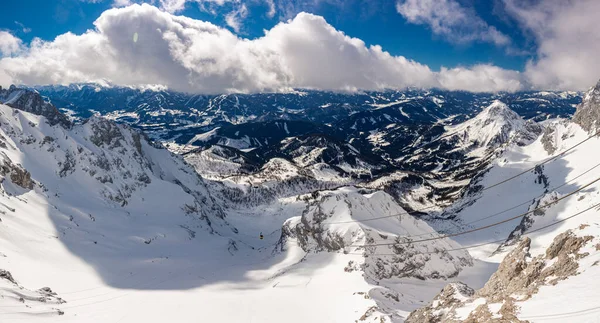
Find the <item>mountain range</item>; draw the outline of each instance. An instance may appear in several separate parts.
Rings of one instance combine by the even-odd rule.
[[[164,321],[285,322],[536,322],[575,316],[578,321],[593,321],[595,301],[600,298],[595,277],[600,273],[600,227],[596,221],[599,204],[598,159],[594,151],[600,104],[600,83],[584,94],[572,92],[536,92],[481,94],[428,90],[344,93],[297,90],[291,93],[237,94],[209,96],[84,84],[0,89],[0,287],[0,314],[2,318],[46,322]],[[568,311],[560,306],[567,298],[574,306]]]

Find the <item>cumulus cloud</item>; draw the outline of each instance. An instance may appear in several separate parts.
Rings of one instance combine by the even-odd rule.
[[[322,17],[304,13],[298,14],[294,19],[280,23],[260,37],[252,40],[241,38],[226,29],[210,23],[168,13],[146,4],[106,10],[95,22],[95,29],[80,35],[66,33],[49,42],[37,39],[17,55],[0,59],[0,80],[5,86],[9,82],[28,84],[64,84],[80,82],[105,81],[120,85],[137,86],[160,84],[175,90],[198,93],[277,91],[293,88],[306,88],[349,91],[412,87],[441,87],[455,90],[486,91],[517,90],[521,84],[519,73],[488,65],[447,69],[435,72],[425,65],[401,56],[393,56],[378,46],[367,46],[362,40],[350,37],[328,24]]]
[[[503,69],[489,64],[481,64],[469,68],[459,67],[450,69],[442,67],[438,77],[440,83],[442,87],[451,90],[468,90],[474,92],[492,92],[507,91],[512,92],[522,90],[527,87],[526,82],[521,74],[517,71]]]
[[[444,37],[450,41],[460,43],[465,43],[477,41],[484,42],[489,42],[499,46],[504,46],[510,44],[510,38],[485,22],[471,9],[465,7],[454,0],[398,0],[396,7],[397,11],[410,23],[430,26],[433,33]]]
[[[3,56],[8,57],[17,53],[21,51],[23,45],[21,40],[10,33],[5,31],[0,31],[0,62],[4,59]],[[13,79],[10,75],[8,75],[6,70],[2,68],[0,64],[0,86],[4,85],[4,86],[8,85],[12,83]]]
[[[600,0],[560,0],[526,1],[504,0],[507,12],[517,19],[522,27],[535,37],[537,44],[537,57],[528,62],[524,72],[532,85],[539,88],[558,89],[575,89],[582,90],[594,85],[600,76],[600,61],[598,57],[600,50],[600,34],[598,30],[598,22],[600,10]]]
[[[6,31],[0,31],[0,56],[9,56],[15,54],[21,50],[22,44],[22,40],[14,36],[10,33]]]
[[[187,3],[194,3],[198,5],[200,10],[216,15],[217,11],[216,8],[224,6],[227,3],[231,4],[232,10],[224,16],[225,22],[230,27],[238,34],[242,28],[243,20],[248,16],[249,11],[245,3],[240,0],[158,0],[160,8],[165,11],[174,14],[184,10]],[[269,8],[268,16],[273,17],[275,13],[275,7],[270,5],[273,3],[266,2]],[[130,5],[132,0],[115,0],[115,6],[120,7],[125,6],[117,4],[117,2],[127,2],[126,5]],[[270,2],[274,0],[266,0]]]

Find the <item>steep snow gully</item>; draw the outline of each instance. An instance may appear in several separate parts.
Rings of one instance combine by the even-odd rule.
[[[370,177],[352,175],[360,167],[372,167],[358,157],[349,165],[343,155],[362,156],[357,147],[291,136],[281,139],[267,162],[260,164],[249,151],[217,143],[184,156],[175,154],[137,130],[99,115],[74,123],[34,91],[12,87],[0,91],[0,322],[462,322],[597,322],[600,318],[600,281],[600,162],[599,147],[600,83],[587,92],[572,119],[525,120],[501,101],[493,101],[463,123],[444,125],[434,135],[414,141],[411,152],[401,163],[426,161],[440,164],[420,173],[396,168]],[[393,104],[376,109],[397,109]]]

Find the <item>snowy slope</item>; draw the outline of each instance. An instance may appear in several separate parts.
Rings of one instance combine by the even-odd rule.
[[[600,286],[596,278],[600,261],[600,227],[597,222],[600,206],[600,166],[595,150],[600,144],[600,138],[591,136],[595,120],[576,121],[558,120],[545,123],[544,134],[528,146],[510,146],[484,175],[478,178],[465,198],[446,211],[445,216],[453,221],[435,221],[431,223],[436,230],[451,234],[467,231],[471,233],[452,237],[462,246],[477,246],[468,250],[470,254],[481,261],[500,264],[499,268],[483,289],[475,290],[459,285],[448,286],[428,306],[412,314],[409,322],[424,322],[435,319],[444,321],[461,320],[489,321],[492,316],[510,321],[527,320],[531,322],[597,322],[599,317],[597,306]],[[590,106],[596,99],[591,97],[600,93],[594,87],[579,108],[594,116],[600,109],[598,104]],[[502,184],[496,183],[520,175]]]

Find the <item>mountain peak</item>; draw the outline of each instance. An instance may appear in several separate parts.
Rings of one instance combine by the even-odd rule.
[[[463,123],[453,127],[453,132],[458,135],[458,139],[475,147],[484,147],[488,149],[493,149],[507,142],[511,141],[523,144],[537,137],[541,132],[541,128],[538,124],[526,121],[504,103],[498,100],[496,100],[473,118]]]
[[[11,85],[8,90],[2,89],[0,86],[0,103],[5,104],[15,109],[46,117],[50,125],[60,124],[63,128],[69,128],[72,126],[71,121],[54,106],[50,103],[44,101],[41,95],[36,91],[24,88],[19,88],[14,85]]]
[[[482,111],[477,117],[487,118],[494,117],[499,117],[506,120],[515,120],[522,119],[516,112],[511,109],[503,102],[499,100],[494,100],[491,104]]]

